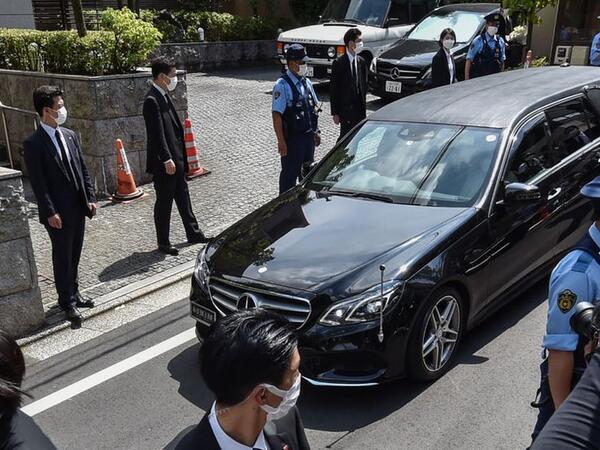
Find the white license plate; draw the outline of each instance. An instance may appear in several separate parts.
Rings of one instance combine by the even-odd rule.
[[[216,320],[216,313],[209,309],[191,302],[191,314],[193,318],[199,321],[204,323],[209,326],[213,324]]]
[[[314,67],[308,66],[307,69],[306,76],[309,77],[314,77]]]
[[[386,81],[386,85],[385,88],[386,92],[395,93],[401,93],[402,87],[402,82]]]

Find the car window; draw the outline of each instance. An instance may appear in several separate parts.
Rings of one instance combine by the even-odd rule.
[[[392,0],[392,2],[388,16],[391,19],[397,19],[399,24],[408,24],[417,22],[427,15],[435,6],[435,2],[427,0]]]
[[[583,98],[577,98],[551,108],[546,112],[550,128],[551,136],[552,158],[561,160],[580,149],[598,137],[599,128],[597,119],[590,109],[588,105],[584,104]]]
[[[538,119],[524,126],[517,136],[517,141],[515,149],[512,153],[508,169],[504,178],[506,184],[515,182],[528,183],[535,177],[554,166],[558,161],[554,161],[550,156],[550,138],[546,119]]]
[[[322,21],[356,21],[367,25],[378,26],[382,26],[390,5],[390,0],[330,0],[327,5],[322,15]]]
[[[369,121],[330,154],[307,181],[309,188],[333,193],[385,195],[398,203],[438,206],[469,206],[473,204],[486,180],[496,153],[500,131],[480,128],[418,123],[377,122]]]
[[[441,14],[433,14],[426,18],[411,31],[408,37],[409,39],[431,41],[438,41],[442,31],[447,28],[451,28],[455,31],[457,40],[460,43],[469,42],[477,32],[483,20],[483,14],[461,11],[452,11]]]

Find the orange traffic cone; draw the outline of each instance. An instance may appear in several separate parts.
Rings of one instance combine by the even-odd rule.
[[[184,124],[184,138],[186,150],[186,154],[188,163],[188,170],[186,175],[188,179],[190,179],[209,174],[211,172],[199,164],[199,153],[196,147],[194,135],[192,129],[191,119],[187,118]]]
[[[116,139],[117,161],[117,192],[112,197],[113,201],[121,202],[136,199],[143,195],[143,191],[137,188],[133,176],[121,139]]]

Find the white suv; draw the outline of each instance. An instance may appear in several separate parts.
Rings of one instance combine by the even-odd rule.
[[[439,3],[434,0],[329,0],[318,24],[294,29],[281,33],[278,38],[277,50],[281,63],[285,65],[284,53],[288,46],[293,43],[299,43],[305,46],[309,59],[310,57],[308,76],[320,79],[329,79],[333,60],[345,53],[343,38],[347,30],[352,27],[359,27],[365,47],[361,53],[368,63],[401,38],[411,29],[413,24],[429,13]]]

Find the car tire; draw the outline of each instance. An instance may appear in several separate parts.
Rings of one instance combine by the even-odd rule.
[[[409,377],[415,381],[433,381],[445,374],[450,367],[456,355],[466,325],[464,302],[459,292],[452,288],[446,287],[438,290],[430,297],[418,316],[413,330],[409,339],[406,364]]]

